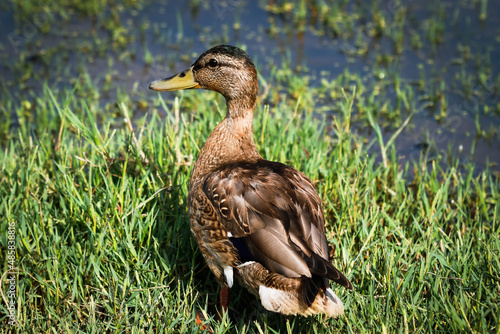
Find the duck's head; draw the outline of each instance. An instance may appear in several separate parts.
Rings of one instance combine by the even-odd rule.
[[[240,109],[253,109],[258,91],[258,82],[256,69],[250,57],[241,49],[230,45],[219,45],[203,53],[190,68],[175,75],[170,77],[152,82],[148,88],[159,91],[170,91],[199,88],[212,90],[220,93],[225,97],[229,107],[234,107]]]

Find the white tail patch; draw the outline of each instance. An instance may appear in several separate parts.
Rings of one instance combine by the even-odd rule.
[[[329,288],[327,288],[326,291],[326,296],[331,300],[336,303],[340,302],[340,300],[333,291]]]
[[[339,297],[329,288],[327,288],[325,292],[326,298],[324,299],[325,305],[325,314],[326,314],[331,317],[336,317],[343,314],[344,308],[343,304]]]
[[[229,288],[231,288],[233,285],[233,268],[229,266],[224,266],[224,275],[226,279],[226,282]]]
[[[293,299],[297,300],[297,296],[295,296],[291,293],[280,290],[267,287],[260,285],[259,288],[259,294],[261,301],[262,305],[269,311],[277,312],[285,314],[295,314],[298,312],[292,310],[293,306]]]
[[[308,316],[316,314],[324,314],[329,317],[336,317],[343,314],[344,309],[343,304],[333,291],[329,288],[323,293],[319,293],[311,306],[308,307],[299,297],[297,291],[284,291],[259,285],[259,294],[262,304],[267,310],[284,314],[294,315],[299,314],[304,316]]]

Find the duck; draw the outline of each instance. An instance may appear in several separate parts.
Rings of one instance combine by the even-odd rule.
[[[258,75],[254,64],[246,52],[237,47],[229,45],[218,45],[201,54],[191,67],[175,75],[151,82],[149,88],[156,91],[172,91],[188,89],[204,89],[219,92],[225,99],[227,112],[225,118],[214,128],[201,150],[191,172],[187,197],[190,228],[206,263],[220,285],[220,307],[222,312],[228,311],[230,291],[236,280],[259,300],[266,310],[286,315],[309,316],[323,314],[327,317],[338,317],[344,313],[343,303],[330,287],[330,280],[349,290],[353,290],[353,286],[347,277],[331,263],[325,231],[325,220],[322,202],[311,180],[301,172],[283,163],[266,160],[260,155],[253,139],[253,117],[258,95]]]

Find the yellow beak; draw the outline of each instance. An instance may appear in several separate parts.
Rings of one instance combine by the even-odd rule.
[[[193,71],[193,67],[190,68],[171,77],[154,81],[149,85],[149,89],[160,91],[171,91],[187,89],[195,89],[200,88],[199,83],[194,80]]]

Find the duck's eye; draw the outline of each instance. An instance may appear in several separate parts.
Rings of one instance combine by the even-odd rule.
[[[218,65],[218,61],[215,59],[210,59],[208,64],[209,64],[210,67],[216,67]]]

